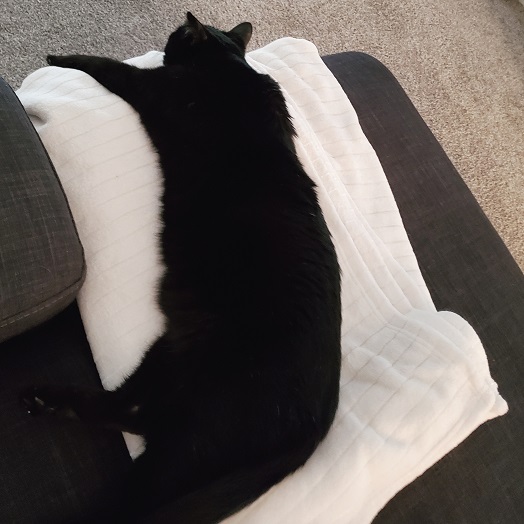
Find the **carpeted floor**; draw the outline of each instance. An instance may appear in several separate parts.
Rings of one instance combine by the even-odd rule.
[[[524,269],[524,6],[517,0],[264,0],[214,1],[190,0],[186,2],[157,0],[3,0],[0,9],[0,74],[15,87],[33,70],[44,65],[43,57],[49,52],[58,54],[75,52],[106,55],[121,59],[163,47],[171,30],[180,23],[186,10],[190,10],[205,23],[228,29],[240,21],[251,21],[255,28],[251,50],[284,35],[305,38],[316,43],[321,55],[346,50],[365,51],[380,59],[393,71],[443,146],[520,265]]]

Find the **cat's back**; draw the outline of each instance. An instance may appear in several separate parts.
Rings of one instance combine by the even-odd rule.
[[[338,279],[338,267],[330,237],[318,204],[314,185],[303,169],[297,157],[293,143],[293,128],[280,87],[269,76],[257,73],[242,60],[232,60],[221,65],[202,68],[180,66],[164,68],[159,78],[157,114],[149,120],[149,132],[158,150],[164,173],[163,250],[173,286],[184,286],[208,298],[212,293],[215,300],[247,305],[262,304],[270,309],[271,296],[282,305],[290,301],[298,302],[300,296],[308,294],[319,279]]]
[[[186,65],[163,67],[151,72],[147,84],[143,86],[144,94],[147,99],[139,110],[142,121],[159,153],[162,162],[177,161],[180,166],[188,158],[197,164],[212,160],[217,167],[220,162],[229,162],[233,168],[233,160],[247,159],[253,163],[249,166],[256,169],[258,163],[272,158],[279,162],[284,161],[284,155],[278,145],[284,143],[287,148],[293,149],[292,137],[293,131],[283,96],[276,82],[270,76],[257,73],[243,60],[231,60],[201,67],[193,67]]]

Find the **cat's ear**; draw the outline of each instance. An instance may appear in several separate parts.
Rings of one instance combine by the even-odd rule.
[[[245,50],[251,38],[253,29],[251,23],[247,22],[243,22],[232,29],[229,33],[230,36],[237,37],[243,44]]]
[[[203,42],[207,39],[208,35],[204,25],[200,23],[197,19],[191,12],[187,12],[187,21],[186,28],[187,26],[187,31],[186,35],[191,38],[192,43],[194,44]]]

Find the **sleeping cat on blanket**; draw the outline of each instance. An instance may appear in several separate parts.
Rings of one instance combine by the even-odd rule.
[[[159,156],[164,178],[161,248],[166,271],[159,285],[158,302],[167,320],[165,332],[148,350],[136,371],[115,391],[88,391],[73,387],[32,387],[21,395],[28,412],[59,414],[145,436],[146,452],[135,461],[129,485],[129,498],[119,519],[124,522],[213,523],[239,510],[305,463],[330,428],[337,408],[339,391],[341,314],[339,269],[334,247],[317,200],[315,186],[298,161],[293,141],[294,131],[281,90],[269,76],[256,73],[245,61],[245,50],[253,28],[245,22],[226,33],[204,25],[188,12],[187,21],[169,37],[162,68],[143,70],[111,59],[85,56],[48,56],[51,65],[82,70],[130,104],[137,111]]]

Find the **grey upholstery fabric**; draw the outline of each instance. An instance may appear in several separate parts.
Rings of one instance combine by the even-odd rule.
[[[126,485],[124,478],[131,465],[131,459],[120,432],[97,428],[76,422],[49,417],[33,417],[27,414],[19,399],[21,388],[39,384],[72,384],[83,387],[102,388],[84,331],[77,305],[73,303],[46,323],[2,343],[0,347],[0,524],[70,524],[80,522],[98,524],[105,522],[112,524],[118,523],[119,506],[122,502]]]
[[[468,320],[480,336],[487,354],[492,374],[509,406],[509,414],[480,426],[468,439],[395,497],[374,520],[374,524],[468,524],[487,523],[513,524],[524,520],[524,276],[462,179],[394,76],[377,60],[363,53],[341,53],[324,59],[344,89],[356,111],[365,134],[377,153],[391,187],[424,278],[437,308],[456,312]]]
[[[51,317],[72,302],[83,280],[85,272],[83,252],[67,202],[56,174],[36,132],[16,96],[5,82],[0,79],[0,341],[5,340],[34,326]]]

